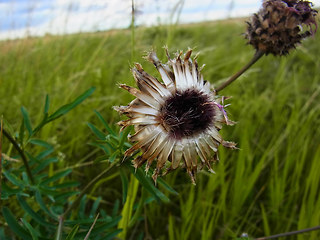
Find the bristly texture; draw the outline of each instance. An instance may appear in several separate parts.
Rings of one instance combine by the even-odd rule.
[[[136,64],[132,71],[139,90],[123,84],[120,86],[136,97],[128,106],[114,107],[117,111],[128,116],[130,118],[118,123],[124,128],[130,125],[134,125],[136,133],[129,139],[136,143],[124,153],[126,157],[131,156],[141,149],[143,153],[132,161],[136,169],[146,163],[146,172],[155,160],[156,166],[153,176],[155,182],[160,173],[165,174],[181,166],[186,168],[191,178],[193,183],[195,183],[195,173],[205,165],[212,173],[211,163],[217,160],[217,149],[220,144],[226,147],[235,148],[235,143],[224,141],[218,131],[222,128],[222,124],[234,124],[227,117],[224,107],[220,103],[223,98],[216,97],[214,91],[211,91],[209,82],[204,81],[203,77],[200,73],[196,60],[190,58],[192,50],[188,50],[182,59],[182,52],[176,58],[171,59],[167,50],[168,64],[161,63],[153,51],[148,55],[147,59],[152,62],[160,73],[163,83],[145,72],[140,64]],[[162,170],[166,167],[165,171]]]
[[[246,38],[248,39],[248,43],[252,45],[258,51],[266,52],[264,54],[271,54],[280,56],[288,54],[290,50],[295,48],[297,44],[301,43],[301,40],[311,35],[316,31],[317,27],[316,19],[317,11],[312,8],[312,3],[308,1],[286,0],[265,0],[262,7],[257,14],[254,14],[248,24],[248,28],[246,34]],[[304,31],[302,27],[304,25],[310,29]],[[315,29],[312,29],[313,25]]]

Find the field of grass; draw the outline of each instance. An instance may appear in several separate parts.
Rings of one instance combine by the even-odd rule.
[[[219,151],[220,162],[214,166],[215,175],[203,170],[197,175],[197,185],[193,186],[184,170],[178,170],[163,179],[179,194],[174,194],[159,186],[170,201],[166,202],[151,201],[144,204],[133,225],[120,224],[124,231],[118,236],[127,239],[136,239],[143,233],[144,239],[230,239],[238,237],[244,232],[253,237],[265,236],[319,225],[320,219],[320,51],[319,33],[306,41],[288,56],[282,58],[271,56],[264,57],[239,79],[219,94],[232,97],[227,103],[232,104],[227,109],[230,118],[238,123],[234,126],[224,127],[221,132],[224,139],[237,142],[240,150],[229,150],[221,147]],[[200,52],[198,63],[206,65],[202,72],[205,79],[216,85],[234,73],[247,63],[254,53],[253,49],[247,45],[242,35],[245,30],[244,21],[225,21],[180,26],[175,25],[136,29],[133,41],[130,30],[61,36],[48,36],[40,38],[0,42],[0,113],[15,129],[19,129],[22,117],[20,107],[24,106],[28,111],[32,123],[40,122],[46,94],[50,94],[51,110],[67,103],[92,86],[96,87],[95,92],[85,101],[66,116],[46,126],[37,136],[48,141],[60,157],[58,164],[50,166],[50,171],[55,172],[68,167],[75,167],[70,177],[81,182],[80,189],[106,167],[107,163],[93,163],[84,167],[77,167],[79,163],[90,162],[103,153],[88,144],[96,138],[87,126],[88,121],[103,129],[93,111],[98,110],[113,129],[119,130],[115,123],[121,119],[111,106],[126,105],[132,98],[128,93],[118,88],[119,82],[134,86],[134,81],[129,68],[136,62],[140,62],[148,73],[158,76],[153,66],[142,58],[148,50],[155,49],[160,59],[165,60],[164,45],[168,46],[171,53],[191,47],[195,53]],[[110,213],[116,201],[122,199],[122,187],[119,172],[115,169],[98,182],[88,196],[92,199],[102,195],[101,208]],[[128,198],[132,202],[130,206],[120,205],[120,209],[129,209],[130,214],[137,212],[136,205],[142,197],[147,200],[148,196],[135,178],[128,174]],[[286,239],[320,239],[320,231],[315,231]],[[20,218],[21,211],[16,210],[15,218]],[[3,200],[4,205],[10,204]],[[2,218],[0,225],[5,223]]]

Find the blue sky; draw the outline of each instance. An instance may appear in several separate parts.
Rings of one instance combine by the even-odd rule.
[[[47,33],[58,34],[104,30],[115,28],[124,28],[129,26],[131,18],[131,0],[0,0],[0,39],[10,39],[24,37],[28,35],[41,36]],[[183,0],[134,0],[138,14],[136,18],[137,25],[144,25],[148,26],[158,24],[166,24],[177,20],[179,15],[179,22],[187,23],[220,19],[231,17],[246,16],[258,10],[262,1],[252,0]],[[320,0],[314,0],[315,6],[320,6]]]

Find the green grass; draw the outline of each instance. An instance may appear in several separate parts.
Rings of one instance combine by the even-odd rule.
[[[142,231],[153,239],[228,239],[239,237],[242,232],[247,232],[252,238],[316,226],[320,221],[320,103],[320,55],[319,33],[314,38],[310,38],[288,56],[282,58],[270,56],[264,57],[238,80],[220,93],[226,96],[232,96],[228,110],[229,116],[238,125],[222,128],[223,139],[237,142],[240,150],[231,150],[220,148],[220,162],[214,167],[215,175],[203,170],[197,177],[197,185],[193,186],[184,170],[179,170],[164,179],[180,194],[174,195],[164,191],[171,201],[167,203],[153,202],[144,206],[141,221],[127,229],[127,239],[136,239]],[[8,122],[18,129],[21,117],[20,106],[28,109],[32,124],[40,122],[46,94],[51,95],[51,110],[68,102],[93,85],[97,88],[93,95],[68,115],[43,129],[40,137],[54,144],[56,152],[61,152],[65,157],[60,159],[59,167],[73,166],[77,163],[95,160],[95,152],[88,143],[94,139],[85,122],[98,123],[93,110],[98,110],[113,127],[120,118],[111,107],[115,105],[126,105],[132,98],[126,92],[118,88],[117,83],[135,84],[130,72],[132,64],[131,32],[124,30],[107,33],[80,34],[58,37],[53,36],[0,43],[0,94],[1,98],[0,112]],[[180,26],[165,26],[137,29],[135,33],[134,61],[140,62],[149,73],[159,76],[151,64],[141,58],[148,50],[155,49],[161,59],[166,60],[162,46],[167,45],[171,53],[191,47],[200,53],[198,63],[207,65],[203,71],[204,77],[215,85],[235,72],[248,62],[255,51],[247,45],[241,34],[245,31],[245,23],[233,21]],[[103,206],[108,213],[117,199],[121,200],[122,194],[120,177],[116,171],[110,176],[101,181],[90,197],[103,195]],[[85,184],[101,170],[102,164],[83,168],[76,168],[72,176]],[[319,231],[290,238],[295,239],[320,239]],[[139,188],[136,199],[136,204],[143,193]]]

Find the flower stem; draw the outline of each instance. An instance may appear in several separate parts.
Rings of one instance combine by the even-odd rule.
[[[19,153],[19,154],[21,157],[26,168],[27,175],[33,185],[35,183],[30,169],[26,155],[24,153],[23,149],[21,149],[19,145],[13,137],[3,128],[3,124],[1,124],[1,131],[3,131],[3,135],[9,140]]]
[[[264,240],[273,239],[281,237],[292,236],[290,235],[295,235],[307,232],[318,230],[320,230],[320,226],[316,226],[316,227],[309,228],[301,230],[295,231],[279,234],[274,235],[266,237],[257,238],[254,240]]]
[[[136,12],[135,7],[134,0],[132,0],[131,3],[131,11],[132,9],[131,14],[131,62],[134,62],[135,52],[135,16]]]
[[[262,51],[256,51],[255,55],[253,57],[248,64],[243,67],[242,69],[232,76],[226,81],[216,88],[215,91],[217,93],[222,90],[229,85],[245,72],[247,70],[256,62],[266,53]]]

